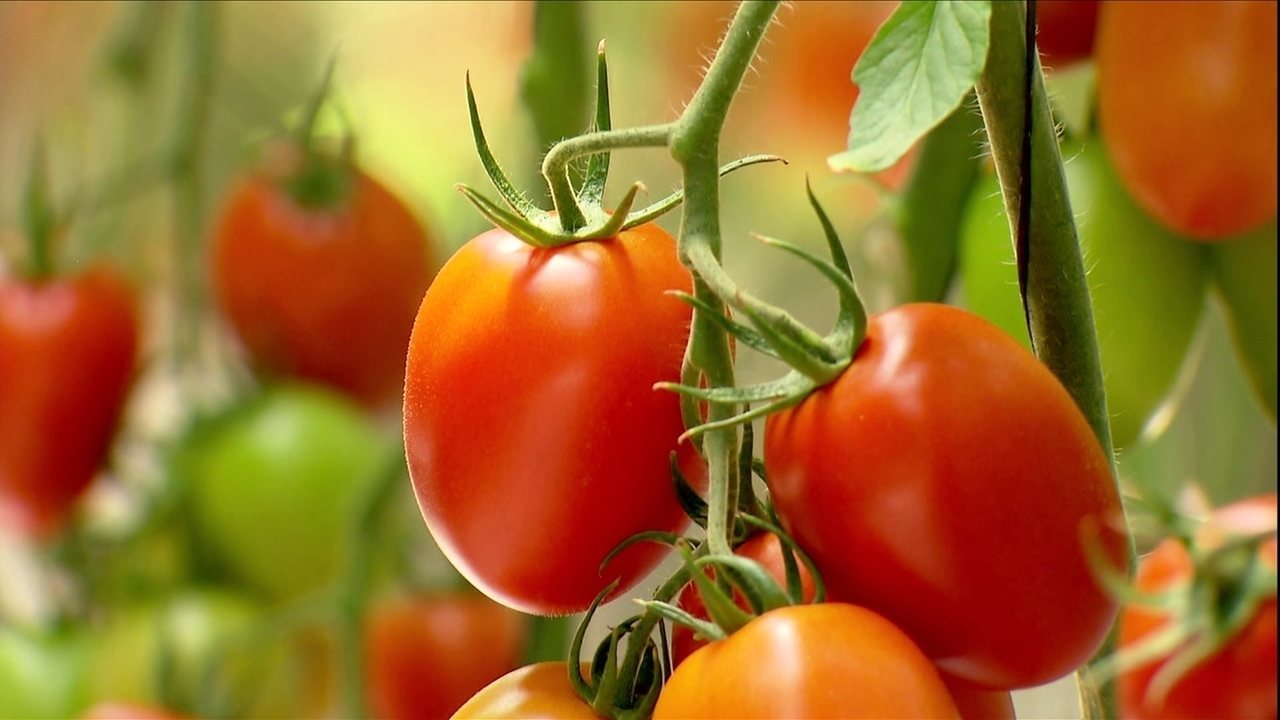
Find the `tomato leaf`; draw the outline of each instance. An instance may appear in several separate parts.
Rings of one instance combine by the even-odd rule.
[[[953,2],[903,3],[878,31],[854,69],[852,78],[861,90],[851,116],[848,149],[827,159],[831,169],[870,172],[886,169],[904,155],[917,140],[952,113],[979,78],[985,64],[988,46],[991,5],[988,0],[957,0]]]

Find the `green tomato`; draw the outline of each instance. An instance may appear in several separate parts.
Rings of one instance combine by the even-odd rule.
[[[1272,421],[1276,418],[1277,382],[1277,226],[1273,224],[1235,239],[1208,246],[1215,283],[1224,299],[1237,351],[1255,389]]]
[[[1118,183],[1099,141],[1094,138],[1082,147],[1069,143],[1062,148],[1070,196],[1086,265],[1115,448],[1130,446],[1145,434],[1156,434],[1162,427],[1156,418],[1167,418],[1177,379],[1193,339],[1204,303],[1208,273],[1201,247],[1170,233],[1144,214]],[[961,258],[965,305],[1029,346],[1017,284],[1016,268],[1009,226],[994,174],[989,174],[977,186],[964,223]]]
[[[229,574],[275,598],[295,597],[332,581],[339,570],[353,506],[389,458],[391,446],[361,410],[336,393],[308,386],[291,385],[274,388],[195,430],[177,455],[175,469],[187,486],[190,515],[200,551],[211,555]]]
[[[0,718],[22,718],[27,719],[71,717],[83,710],[86,702],[86,681],[88,662],[87,639],[79,633],[27,633],[14,628],[0,627]]]

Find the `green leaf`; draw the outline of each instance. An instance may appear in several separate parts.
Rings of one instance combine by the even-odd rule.
[[[853,70],[853,80],[861,90],[851,116],[848,151],[831,156],[827,162],[834,171],[873,172],[887,168],[904,155],[915,142],[954,111],[981,75],[987,56],[991,7],[989,0],[954,0],[946,2],[904,2],[879,30]]]

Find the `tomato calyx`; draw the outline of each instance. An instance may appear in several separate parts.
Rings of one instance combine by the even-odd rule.
[[[735,320],[701,299],[682,293],[675,294],[710,318],[744,345],[788,364],[791,370],[781,378],[751,386],[706,388],[677,383],[658,383],[655,388],[670,390],[705,402],[744,407],[742,411],[728,418],[691,427],[681,436],[684,440],[712,430],[732,427],[797,404],[815,390],[837,378],[850,363],[866,332],[867,314],[856,287],[848,260],[833,225],[806,180],[806,192],[811,206],[817,215],[832,259],[828,261],[788,242],[757,235],[758,240],[796,256],[816,269],[835,286],[840,301],[835,327],[825,336],[820,336],[783,310],[759,299],[737,286],[705,247],[694,247],[690,252],[690,259],[716,296],[730,308],[750,319],[751,327]]]
[[[341,205],[347,197],[354,180],[354,139],[349,129],[344,133],[337,153],[327,152],[317,142],[315,130],[320,113],[329,101],[336,58],[330,61],[320,82],[305,108],[300,123],[294,134],[293,145],[300,154],[285,170],[282,186],[300,207],[310,209],[328,209]]]
[[[577,694],[600,716],[620,720],[639,720],[650,717],[665,678],[670,675],[670,661],[664,643],[660,658],[659,647],[642,627],[640,616],[633,616],[615,626],[597,648],[593,655],[588,679],[582,672],[582,663],[576,661],[581,655],[586,629],[599,606],[619,585],[616,579],[593,600],[575,634],[570,647],[568,669],[570,683]],[[624,638],[626,642],[626,651],[618,662]]]
[[[644,186],[640,181],[633,184],[614,210],[606,210],[603,204],[610,162],[610,145],[593,148],[588,159],[581,185],[574,190],[569,182],[555,183],[548,178],[555,209],[550,212],[539,207],[514,185],[496,160],[485,137],[468,72],[466,79],[466,91],[470,118],[476,149],[486,173],[506,207],[494,201],[467,185],[459,183],[456,187],[490,222],[535,247],[556,247],[581,241],[606,239],[654,220],[679,205],[684,196],[683,190],[678,190],[647,206],[633,210],[637,196]],[[597,95],[594,119],[587,133],[605,133],[611,130],[608,81],[604,45],[601,41],[597,54]],[[718,169],[721,176],[750,165],[784,160],[774,155],[750,155],[729,163]]]

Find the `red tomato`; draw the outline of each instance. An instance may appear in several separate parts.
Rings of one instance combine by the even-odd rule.
[[[833,599],[861,604],[881,613],[914,637],[944,672],[985,688],[1008,689],[1041,684],[1074,670],[1098,647],[1116,613],[1116,604],[1092,578],[1081,535],[1094,530],[1119,567],[1124,562],[1126,541],[1109,523],[1121,518],[1120,502],[1105,457],[1088,424],[1058,380],[1025,349],[985,320],[954,307],[912,303],[871,318],[866,338],[844,374],[797,405],[767,418],[764,455],[774,501],[784,524],[821,569]]]
[[[1008,691],[982,689],[968,684],[943,673],[941,676],[963,720],[1016,720],[1016,714],[1011,695]]]
[[[786,588],[785,566],[780,542],[774,534],[760,531],[734,549],[734,554],[759,562],[778,582],[781,587]],[[694,652],[709,643],[705,640],[696,637],[690,628],[676,624],[672,630],[671,641],[672,662],[677,665]],[[695,586],[691,583],[682,590],[677,599],[677,606],[699,619],[708,620],[707,611]],[[815,592],[812,577],[804,564],[797,559],[804,602],[812,602]],[[735,598],[740,608],[749,609],[749,604],[746,598],[739,593]]]
[[[284,187],[286,180],[266,171],[243,179],[233,190],[222,213],[212,247],[213,286],[222,309],[255,360],[268,373],[312,379],[341,389],[374,406],[397,396],[403,381],[404,361],[415,310],[430,280],[429,246],[425,234],[409,210],[383,186],[357,170],[345,197],[334,206],[310,208],[299,205]]]
[[[887,620],[864,608],[839,603],[783,607],[763,614],[728,637],[698,650],[676,668],[659,696],[653,720],[687,718],[958,718],[957,710],[936,670],[909,637]]]
[[[1037,30],[1036,42],[1041,54],[1041,63],[1047,67],[1063,67],[1088,57],[1092,54],[1100,4],[1098,0],[1036,0]]]
[[[0,281],[0,524],[40,535],[55,530],[78,496],[86,489],[106,459],[134,372],[138,346],[138,315],[132,290],[114,271],[98,266],[75,276],[29,282],[12,280]]]
[[[1144,2],[1106,2],[1099,19],[1097,58],[1100,125],[1116,169],[1133,196],[1150,213],[1168,227],[1201,240],[1218,240],[1255,228],[1276,217],[1277,175],[1277,6],[1275,2]]]
[[[1277,718],[1277,603],[1274,595],[1260,607],[1248,624],[1217,653],[1179,679],[1162,702],[1146,693],[1153,676],[1168,660],[1168,656],[1121,676],[1119,687],[1124,715],[1135,720],[1226,718]],[[1137,587],[1144,592],[1166,591],[1189,581],[1192,571],[1191,560],[1184,545],[1170,538],[1141,560],[1136,578]],[[1212,545],[1230,531],[1250,533],[1276,528],[1276,495],[1248,500],[1219,510],[1200,536],[1202,541]],[[1123,649],[1167,624],[1168,615],[1148,607],[1128,606],[1121,615],[1120,640]],[[1274,538],[1259,549],[1263,558],[1275,568],[1277,545]]]
[[[472,697],[452,716],[454,720],[522,720],[532,718],[544,720],[599,720],[598,716],[576,693],[569,681],[567,665],[563,662],[546,662],[520,668],[494,681]],[[585,674],[589,669],[584,665],[581,671]]]
[[[523,619],[517,614],[480,596],[453,596],[405,598],[383,602],[373,608],[365,628],[366,676],[370,705],[375,717],[392,720],[448,717],[475,693],[518,665],[524,646],[525,627]]]
[[[404,413],[408,463],[420,508],[431,532],[448,558],[477,588],[510,607],[530,613],[563,614],[584,610],[605,585],[620,578],[619,593],[631,587],[660,561],[667,549],[643,542],[621,553],[601,575],[599,564],[613,547],[641,530],[682,530],[686,521],[672,487],[667,459],[683,429],[677,395],[653,390],[654,383],[678,379],[692,311],[669,290],[691,291],[691,279],[676,257],[674,239],[656,225],[645,225],[608,240],[538,250],[500,229],[473,238],[447,262],[422,301],[408,355]]]

